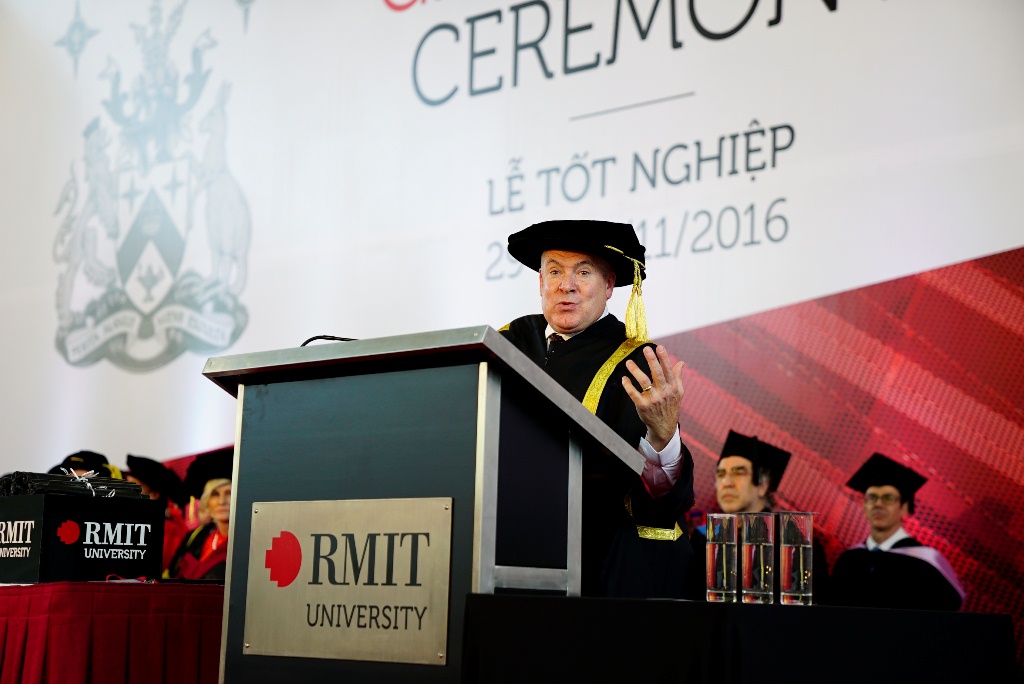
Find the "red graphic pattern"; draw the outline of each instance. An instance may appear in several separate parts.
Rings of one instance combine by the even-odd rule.
[[[916,513],[904,520],[908,533],[946,555],[967,590],[965,611],[1008,613],[1015,618],[1019,661],[1024,647],[1024,444],[1024,248],[660,339],[686,365],[686,393],[680,414],[683,436],[694,457],[697,506],[716,511],[712,473],[728,429],[753,434],[794,454],[778,490],[779,508],[816,511],[815,532],[826,545],[830,562],[846,547],[864,540],[869,529],[858,496],[843,484],[873,452],[882,452],[930,479],[916,497]]]
[[[265,552],[265,567],[270,570],[270,581],[276,582],[279,588],[288,586],[296,579],[301,567],[302,556],[300,543],[293,533],[286,531],[282,531],[279,536],[273,538],[271,548]]]
[[[61,542],[67,545],[75,543],[80,537],[80,527],[74,520],[66,520],[57,528],[57,535]]]

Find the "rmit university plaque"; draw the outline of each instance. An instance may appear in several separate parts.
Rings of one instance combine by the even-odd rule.
[[[243,654],[444,665],[446,661],[452,508],[452,498],[424,498],[295,502],[258,502],[253,504]]]

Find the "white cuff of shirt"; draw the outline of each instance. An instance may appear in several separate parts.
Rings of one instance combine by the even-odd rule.
[[[681,440],[678,425],[672,437],[663,450],[659,452],[654,449],[646,439],[642,438],[638,449],[645,458],[648,464],[645,468],[645,472],[652,467],[662,470],[670,485],[674,485],[677,480],[681,466]]]

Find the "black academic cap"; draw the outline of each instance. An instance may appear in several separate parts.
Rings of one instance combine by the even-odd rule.
[[[564,250],[599,256],[609,263],[616,276],[615,287],[631,285],[632,289],[626,308],[625,321],[627,338],[644,343],[649,342],[645,312],[642,300],[642,281],[646,276],[645,269],[644,246],[640,244],[632,225],[605,221],[577,220],[557,220],[537,223],[508,237],[508,252],[516,259],[533,270],[540,271],[542,252],[549,250]]]
[[[197,455],[187,468],[183,484],[185,496],[192,496],[197,499],[201,498],[206,483],[213,479],[233,479],[233,461],[234,447],[230,446]]]
[[[63,474],[62,468],[68,470],[75,470],[94,471],[97,476],[118,479],[122,479],[122,474],[118,468],[109,463],[105,456],[96,452],[83,450],[69,455],[59,464],[50,469],[49,474]]]
[[[103,455],[92,451],[82,450],[67,456],[60,465],[66,468],[82,469],[89,470],[97,470],[103,465],[108,463],[108,459]]]
[[[131,476],[146,484],[151,489],[157,492],[164,498],[176,502],[180,501],[182,483],[180,478],[177,474],[162,463],[146,457],[128,454],[126,458],[127,468],[126,474]]]
[[[756,473],[767,473],[769,480],[769,492],[775,492],[786,469],[791,456],[789,452],[760,440],[755,436],[749,436],[730,430],[721,452],[719,460],[731,456],[738,456],[750,460]]]
[[[521,263],[535,271],[540,271],[542,253],[547,250],[562,250],[578,252],[600,256],[611,265],[616,275],[616,287],[634,284],[634,260],[640,263],[640,279],[645,277],[645,248],[639,242],[632,226],[626,223],[586,220],[554,220],[535,224],[508,237],[508,252]]]
[[[909,512],[914,512],[914,494],[927,482],[927,478],[879,453],[875,453],[860,467],[846,483],[848,487],[863,493],[870,487],[877,486],[893,486],[899,491],[902,501],[907,502]]]

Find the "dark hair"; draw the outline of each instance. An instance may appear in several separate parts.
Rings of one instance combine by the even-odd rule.
[[[753,479],[754,485],[768,484],[768,489],[764,498],[770,508],[775,508],[776,504],[776,498],[774,489],[771,485],[771,471],[766,465],[758,465],[754,467]]]

